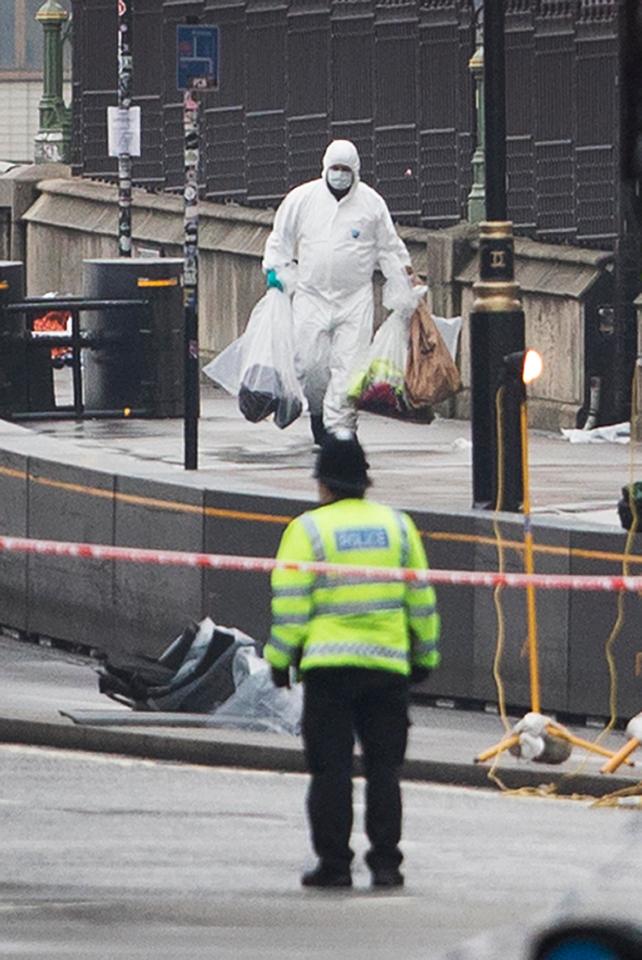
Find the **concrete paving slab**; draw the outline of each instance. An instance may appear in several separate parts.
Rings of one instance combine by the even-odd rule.
[[[314,501],[315,487],[310,476],[315,456],[306,414],[282,432],[270,422],[247,423],[238,410],[236,400],[213,386],[202,385],[202,414],[199,424],[199,471],[183,471],[182,420],[156,420],[32,421],[24,427],[0,422],[0,447],[39,456],[64,449],[66,462],[105,463],[104,469],[207,489],[227,489]],[[369,414],[360,415],[359,436],[368,454],[375,485],[372,494],[396,506],[427,510],[467,510],[472,506],[470,422],[436,418],[431,425],[393,420]],[[532,430],[529,436],[531,495],[534,517],[566,518],[619,528],[616,506],[621,486],[642,474],[642,453],[637,445],[607,444],[571,444],[560,434]]]
[[[138,725],[135,713],[98,693],[95,661],[82,655],[20,642],[6,636],[0,638],[0,657],[4,666],[0,676],[0,742],[25,743],[208,765],[220,765],[299,772],[305,770],[300,739],[290,735],[197,725],[190,714],[179,727],[176,715],[164,726]],[[498,717],[484,712],[430,707],[415,702],[411,708],[412,723],[404,775],[408,779],[482,787],[499,788],[495,775],[508,788],[555,788],[558,792],[600,796],[640,782],[641,755],[636,766],[621,767],[615,775],[605,776],[598,773],[603,759],[580,749],[564,765],[556,766],[519,760],[508,753],[502,754],[495,768],[473,762],[476,755],[501,739],[504,730]],[[604,738],[604,745],[615,751],[625,742],[622,732],[610,732]],[[595,740],[600,730],[575,727],[570,729],[586,740]],[[74,723],[70,716],[88,719],[92,714],[100,718],[96,724]],[[123,725],[117,725],[118,714],[122,715]],[[110,714],[108,726],[101,719]]]

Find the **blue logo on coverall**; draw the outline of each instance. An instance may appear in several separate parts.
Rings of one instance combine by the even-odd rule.
[[[386,528],[366,527],[364,528],[349,528],[335,531],[335,539],[336,549],[341,552],[346,551],[376,549],[385,549],[389,547],[389,538]]]
[[[351,233],[352,237],[355,239],[359,237],[360,235],[360,230],[356,228],[352,228]]]

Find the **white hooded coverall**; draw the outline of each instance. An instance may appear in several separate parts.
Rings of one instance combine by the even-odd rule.
[[[360,160],[356,147],[348,140],[335,140],[328,146],[323,159],[323,176],[294,188],[284,198],[275,215],[273,231],[267,241],[262,265],[265,272],[273,268],[277,273],[290,264],[297,263],[297,280],[293,298],[295,365],[312,415],[322,414],[325,428],[332,432],[340,428],[356,429],[356,412],[346,399],[350,380],[365,359],[373,330],[373,273],[377,265],[386,278],[410,265],[409,255],[395,228],[383,197],[359,180]],[[349,192],[338,201],[328,188],[326,178],[329,168],[337,164],[349,166],[354,174]]]

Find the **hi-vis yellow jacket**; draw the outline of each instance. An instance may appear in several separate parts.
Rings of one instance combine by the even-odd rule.
[[[408,676],[413,665],[431,668],[438,666],[440,659],[438,648],[440,624],[434,587],[427,584],[339,575],[321,575],[294,570],[275,569],[272,574],[272,632],[263,654],[271,665],[281,670],[296,665],[301,672],[320,667],[357,667],[384,670]],[[277,555],[278,559],[389,567],[428,568],[426,556],[418,531],[409,516],[386,506],[362,499],[342,499],[303,514],[291,522],[284,532]]]

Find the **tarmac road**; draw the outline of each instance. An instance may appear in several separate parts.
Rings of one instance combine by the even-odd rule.
[[[0,887],[0,956],[8,958],[54,958],[103,960],[119,955],[136,960],[223,958],[345,958],[351,960],[458,958],[522,958],[531,933],[559,914],[571,912],[635,920],[641,915],[639,864],[642,851],[642,818],[639,811],[591,807],[588,803],[503,795],[483,790],[420,784],[405,784],[405,842],[407,886],[400,892],[372,893],[362,860],[362,784],[358,781],[354,843],[357,855],[353,892],[304,891],[299,886],[299,871],[311,862],[304,814],[305,776],[217,769],[1,744],[2,794],[0,805],[2,880]]]
[[[117,707],[98,696],[94,671],[84,659],[0,640],[0,741],[1,796],[0,957],[130,958],[319,958],[323,957],[476,960],[525,957],[525,943],[535,926],[568,910],[638,920],[642,913],[639,873],[642,821],[639,809],[595,809],[586,801],[539,799],[430,783],[405,783],[407,888],[391,896],[371,893],[362,866],[356,874],[357,889],[345,895],[301,891],[297,878],[309,855],[303,809],[305,778],[295,774],[224,769],[221,762],[268,766],[273,757],[290,770],[301,760],[298,741],[235,731],[76,727],[58,711]],[[214,391],[204,399],[201,425],[201,471],[189,477],[181,468],[182,428],[180,421],[43,422],[26,429],[0,422],[3,438],[17,450],[45,457],[64,444],[74,462],[182,483],[313,498],[313,454],[305,419],[283,434],[269,424],[250,425],[239,419],[234,400]],[[458,509],[470,506],[469,424],[439,420],[429,427],[364,417],[360,429],[376,477],[376,496],[398,505]],[[615,504],[620,488],[636,470],[637,450],[612,444],[577,448],[556,436],[532,433],[531,448],[533,511],[543,517],[570,515],[617,528]],[[499,719],[485,714],[426,709],[416,712],[409,755],[417,779],[486,784],[486,770],[472,763],[475,754],[501,737]],[[601,758],[574,753],[572,763],[554,770],[503,755],[499,773],[515,785],[547,782],[560,775],[582,793],[580,770],[602,792],[639,781],[639,767],[619,770],[620,779],[600,777]],[[10,745],[17,741],[154,756],[186,760],[181,764]],[[606,745],[619,749],[622,733],[611,733]],[[593,740],[598,731],[579,730],[580,735]]]

